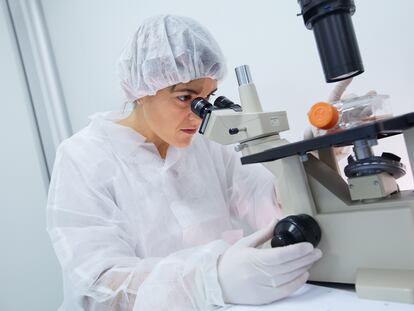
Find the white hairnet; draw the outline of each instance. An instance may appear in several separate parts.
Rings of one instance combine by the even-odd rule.
[[[185,83],[198,78],[207,77],[220,80],[224,77],[226,71],[224,57],[217,43],[207,29],[191,18],[172,15],[161,15],[146,20],[138,29],[123,51],[118,62],[118,73],[121,80],[121,85],[128,100],[132,102],[137,99],[149,95],[154,95],[157,91],[166,87],[180,83]]]

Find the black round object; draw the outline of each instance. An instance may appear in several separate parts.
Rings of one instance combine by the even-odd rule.
[[[327,15],[314,23],[313,30],[322,66],[325,74],[326,82],[335,82],[361,74],[364,70],[363,64],[350,14],[342,13]]]
[[[344,13],[348,14],[352,16],[356,12],[355,4],[354,0],[298,0],[298,3],[301,9],[301,14],[303,18],[305,24],[308,29],[312,29],[315,22],[328,15],[335,13]]]
[[[321,230],[318,224],[315,219],[308,215],[304,214],[297,215],[292,215],[282,219],[276,225],[274,231],[273,237],[271,241],[271,246],[276,247],[285,246],[302,242],[309,242],[315,247],[318,245],[321,239]]]
[[[213,105],[203,98],[202,97],[198,97],[194,99],[191,104],[191,108],[194,114],[203,119],[206,113],[206,112],[210,111],[213,109]]]
[[[309,29],[313,29],[317,46],[325,76],[327,82],[335,82],[352,77],[364,72],[364,69],[351,17],[355,11],[355,4],[353,0],[298,0],[305,25]]]
[[[234,104],[231,100],[224,96],[219,96],[214,102],[214,106],[215,106],[221,109],[224,109],[232,107]]]
[[[344,168],[344,172],[346,176],[350,178],[354,177],[367,176],[384,172],[388,173],[396,179],[400,178],[406,174],[406,169],[404,164],[400,162],[401,158],[391,153],[383,153],[382,156],[373,156],[363,159],[359,160],[355,160],[351,154],[348,158],[348,165]]]
[[[396,162],[400,162],[401,161],[401,157],[398,156],[392,153],[387,152],[383,152],[381,156],[381,157],[386,158],[390,160],[392,160]]]
[[[242,110],[241,106],[237,104],[236,104],[225,96],[219,96],[214,102],[214,107],[218,109],[231,109],[237,112],[241,112]]]

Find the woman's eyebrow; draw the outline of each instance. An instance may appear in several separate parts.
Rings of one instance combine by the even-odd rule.
[[[176,89],[174,85],[172,91],[175,92],[185,92],[194,94],[196,95],[200,93],[194,90],[195,89],[186,88],[180,89]],[[217,91],[217,87],[216,89],[210,92],[209,97],[212,94]]]
[[[194,94],[198,94],[198,92],[192,89],[187,88],[181,89],[176,89],[174,88],[173,92],[185,92]]]

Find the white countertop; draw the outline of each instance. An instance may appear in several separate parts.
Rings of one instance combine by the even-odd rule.
[[[258,306],[233,306],[227,309],[233,311],[242,311],[265,310],[269,311],[273,310],[278,311],[299,311],[303,310],[310,311],[380,311],[414,311],[414,304],[407,304],[368,300],[358,298],[354,290],[347,290],[307,284],[291,296],[287,298],[268,305]]]

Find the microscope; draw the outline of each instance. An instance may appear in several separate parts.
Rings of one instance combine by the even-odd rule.
[[[379,143],[382,138],[403,134],[412,169],[414,171],[414,113],[368,122],[361,125],[334,133],[290,143],[279,134],[288,130],[289,126],[286,112],[263,112],[248,66],[236,67],[236,74],[239,86],[240,106],[224,97],[217,98],[213,105],[201,97],[192,101],[192,109],[202,120],[199,132],[215,142],[222,144],[236,144],[235,150],[242,153],[241,164],[261,163],[274,175],[279,199],[282,205],[282,210],[288,221],[280,220],[286,232],[280,235],[288,240],[292,233],[309,235],[307,240],[322,249],[324,256],[310,270],[310,281],[355,284],[357,295],[362,298],[409,303],[414,303],[414,190],[400,191],[396,180],[406,172],[398,156],[390,153],[375,156],[371,147]],[[346,0],[336,1],[298,0],[307,29],[313,29],[327,82],[335,82],[355,76],[364,71],[351,19],[355,9],[354,1]],[[339,173],[333,147],[353,146],[353,154],[349,157],[345,180]],[[306,225],[299,225],[289,219],[293,214],[305,218]],[[277,240],[271,243],[279,247]]]

